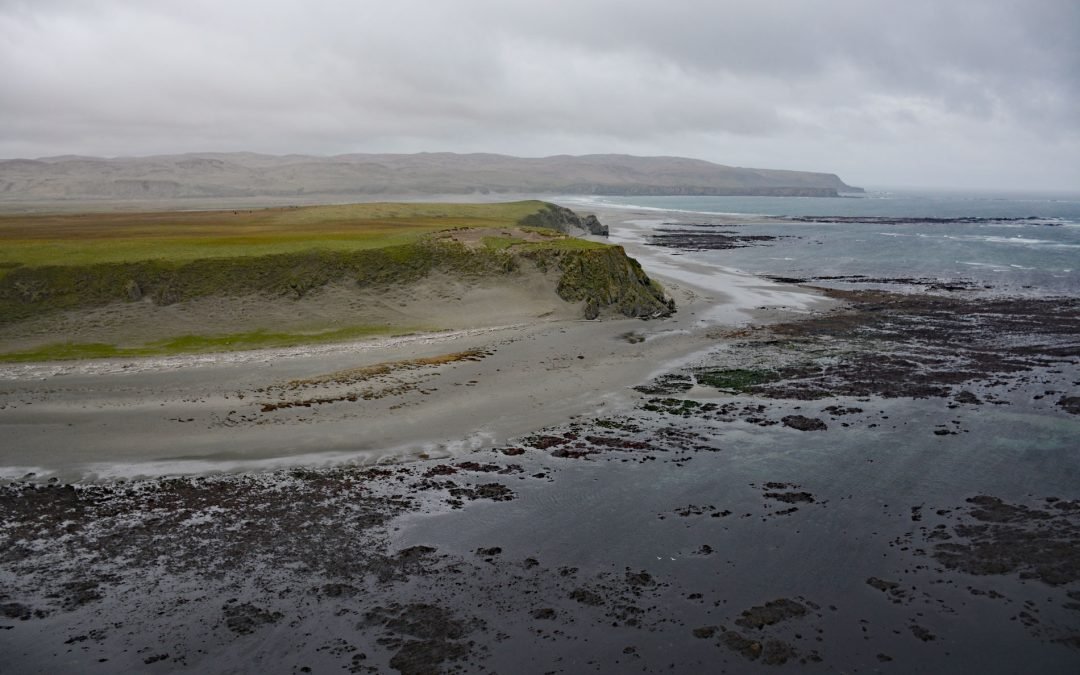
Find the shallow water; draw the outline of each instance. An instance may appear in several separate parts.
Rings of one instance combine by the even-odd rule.
[[[997,294],[1052,295],[1080,293],[1080,196],[1012,195],[954,195],[930,193],[871,193],[864,197],[836,198],[690,197],[567,198],[564,203],[584,210],[589,207],[656,210],[657,218],[631,221],[626,229],[612,233],[629,241],[647,241],[651,232],[671,224],[711,224],[699,231],[718,231],[778,237],[772,241],[735,249],[679,252],[689,260],[761,274],[794,277],[861,275],[873,278],[912,277],[939,280],[968,280],[976,287],[989,286]],[[821,217],[838,216],[847,222],[796,222],[792,218]],[[971,219],[976,222],[931,222],[919,219]]]
[[[1041,495],[1072,495],[1080,483],[1080,456],[1074,442],[1080,435],[1080,419],[1037,412],[966,407],[949,413],[969,433],[943,438],[932,435],[927,420],[941,417],[937,402],[839,400],[863,407],[878,429],[833,427],[820,433],[736,423],[723,425],[638,416],[646,437],[673,422],[681,429],[702,432],[717,452],[678,452],[651,462],[632,457],[545,461],[558,471],[558,487],[522,480],[518,499],[506,504],[478,505],[466,511],[402,517],[394,546],[429,545],[464,556],[479,548],[500,546],[507,561],[535,557],[545,566],[579,568],[583,575],[645,570],[667,586],[660,592],[658,612],[682,626],[644,635],[577,626],[576,632],[590,640],[590,655],[611,654],[630,641],[653,670],[670,661],[682,668],[723,657],[709,641],[687,639],[691,627],[731,623],[743,609],[777,598],[798,598],[826,608],[819,617],[796,628],[798,648],[817,647],[833,672],[878,665],[878,653],[898,658],[905,670],[1008,672],[1063,672],[1076,659],[1064,646],[1035,651],[1011,621],[1019,601],[997,602],[973,596],[967,587],[990,588],[1013,598],[1040,597],[1042,582],[942,574],[911,546],[894,545],[931,520],[936,509],[956,510],[969,495],[990,494],[1026,503]],[[795,512],[764,497],[767,483],[785,483],[813,495],[813,503],[799,503]],[[913,589],[910,602],[894,604],[866,584],[871,577],[893,580]],[[816,404],[740,399],[775,406],[774,417],[797,410],[810,416],[835,399]],[[1041,606],[1044,621],[1068,625],[1070,613],[1054,605]],[[909,627],[914,621],[938,637],[925,645],[913,639]],[[512,666],[516,655],[496,652],[492,665]],[[726,661],[732,672],[754,669],[755,664]],[[678,510],[694,504],[704,512],[680,517]],[[925,522],[912,522],[915,508],[928,514]],[[824,645],[815,644],[815,630],[825,637]]]

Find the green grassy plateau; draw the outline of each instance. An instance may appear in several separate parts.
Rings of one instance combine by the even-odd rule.
[[[525,201],[497,204],[370,203],[335,206],[291,207],[248,210],[42,215],[0,215],[0,276],[22,266],[68,266],[153,260],[179,262],[213,258],[257,256],[305,251],[309,249],[351,251],[412,243],[429,233],[456,227],[503,227],[517,224],[520,220],[545,208],[543,201]]]
[[[592,319],[605,307],[629,316],[652,316],[667,310],[661,289],[618,247],[573,238],[555,230],[528,226],[541,213],[549,222],[559,211],[541,201],[495,204],[380,203],[246,210],[58,215],[0,216],[0,329],[53,312],[87,309],[118,303],[176,304],[200,298],[260,295],[297,300],[329,284],[346,280],[368,289],[415,282],[436,270],[469,279],[516,273],[525,261],[542,270],[562,272],[556,292],[567,302],[584,302],[584,314]],[[317,331],[281,332],[271,328],[223,335],[182,335],[133,347],[66,341],[30,350],[4,352],[0,342],[0,361],[144,355],[238,349],[346,339],[389,331],[387,327],[352,325]]]

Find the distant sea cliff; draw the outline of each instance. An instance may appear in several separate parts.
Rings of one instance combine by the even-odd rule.
[[[523,158],[492,154],[423,153],[417,154],[354,154],[323,157],[300,155],[273,156],[250,153],[204,153],[147,157],[105,158],[71,156],[0,161],[0,202],[246,198],[333,197],[385,195],[525,194],[556,195],[834,196],[844,192],[862,192],[829,173],[744,168],[679,157],[641,157],[625,155],[556,156],[541,158]]]

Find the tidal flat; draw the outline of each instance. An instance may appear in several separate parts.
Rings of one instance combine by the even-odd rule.
[[[561,320],[360,349],[180,369],[161,363],[136,373],[24,370],[17,397],[7,393],[5,419],[47,407],[25,438],[20,467],[45,457],[32,476],[12,474],[0,493],[0,649],[11,672],[247,672],[730,672],[1074,672],[1080,663],[1080,417],[1077,306],[1072,300],[993,302],[953,293],[812,290],[688,264],[679,276],[656,273],[680,262],[627,246],[678,301],[679,312],[664,319]],[[147,427],[120,454],[103,445],[78,461],[73,409],[55,409],[94,383],[111,382],[115,393],[90,417],[119,445],[135,419]],[[316,402],[334,389],[385,391],[385,396]]]

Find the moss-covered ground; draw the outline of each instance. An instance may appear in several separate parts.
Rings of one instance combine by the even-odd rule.
[[[703,369],[694,372],[698,384],[722,390],[741,393],[745,392],[758,385],[776,381],[780,378],[779,374],[772,370],[756,369]]]

